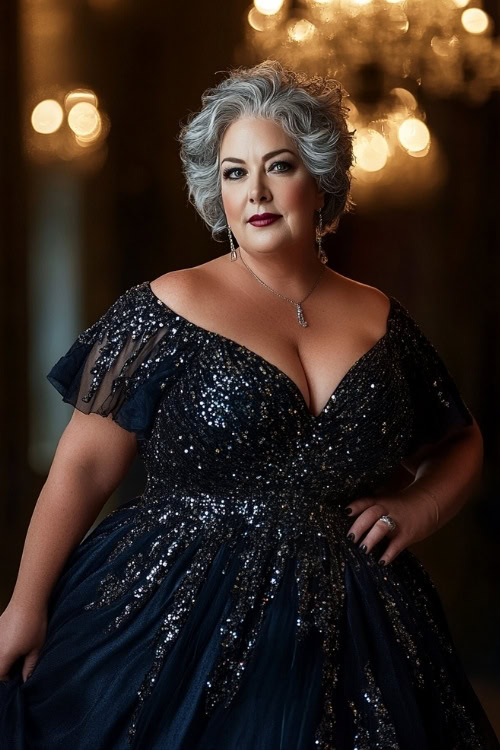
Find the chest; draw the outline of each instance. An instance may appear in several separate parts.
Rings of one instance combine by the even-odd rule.
[[[410,440],[413,417],[409,395],[402,372],[386,338],[378,342],[349,369],[317,415],[312,414],[297,385],[282,370],[248,349],[218,335],[200,332],[195,335],[196,356],[192,356],[162,400],[146,450],[150,473],[160,476],[167,474],[180,486],[188,486],[194,489],[233,486],[235,481],[269,489],[273,483],[290,483],[306,491],[316,486],[333,490],[358,485],[367,478],[378,479],[399,464]]]

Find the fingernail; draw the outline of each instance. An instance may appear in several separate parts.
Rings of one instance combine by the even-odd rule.
[[[380,566],[384,566],[386,563],[387,562],[383,559],[380,559],[378,562],[378,563]]]
[[[360,546],[360,549],[361,551],[366,553],[367,549],[367,548],[366,544],[364,544]]]
[[[346,507],[342,509],[343,514],[347,516],[351,514],[352,514],[352,508],[348,507]]]
[[[348,534],[347,537],[348,540],[353,541],[355,538],[355,534],[351,532],[351,533]]]

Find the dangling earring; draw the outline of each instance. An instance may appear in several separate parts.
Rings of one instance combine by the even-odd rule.
[[[328,261],[328,257],[322,246],[322,213],[320,208],[319,213],[319,227],[317,232],[318,248],[318,257],[322,264],[326,264]]]
[[[236,250],[234,245],[231,231],[229,225],[227,225],[227,228],[228,232],[231,251],[231,261],[233,261],[237,260],[237,255]]]

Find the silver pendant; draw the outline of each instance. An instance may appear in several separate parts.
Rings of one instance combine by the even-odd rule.
[[[309,325],[308,324],[304,317],[302,308],[300,303],[297,303],[297,315],[299,324],[303,327],[307,327]]]

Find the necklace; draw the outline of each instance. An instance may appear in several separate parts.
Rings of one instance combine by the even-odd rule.
[[[326,270],[326,266],[322,264],[322,269],[314,284],[306,296],[302,300],[298,302],[287,297],[274,290],[258,277],[248,266],[244,260],[240,251],[240,257],[244,265],[257,280],[269,290],[278,296],[296,306],[298,323],[303,327],[307,327],[308,325],[307,321],[305,320],[302,308],[302,304],[310,295],[315,288],[324,272]]]

